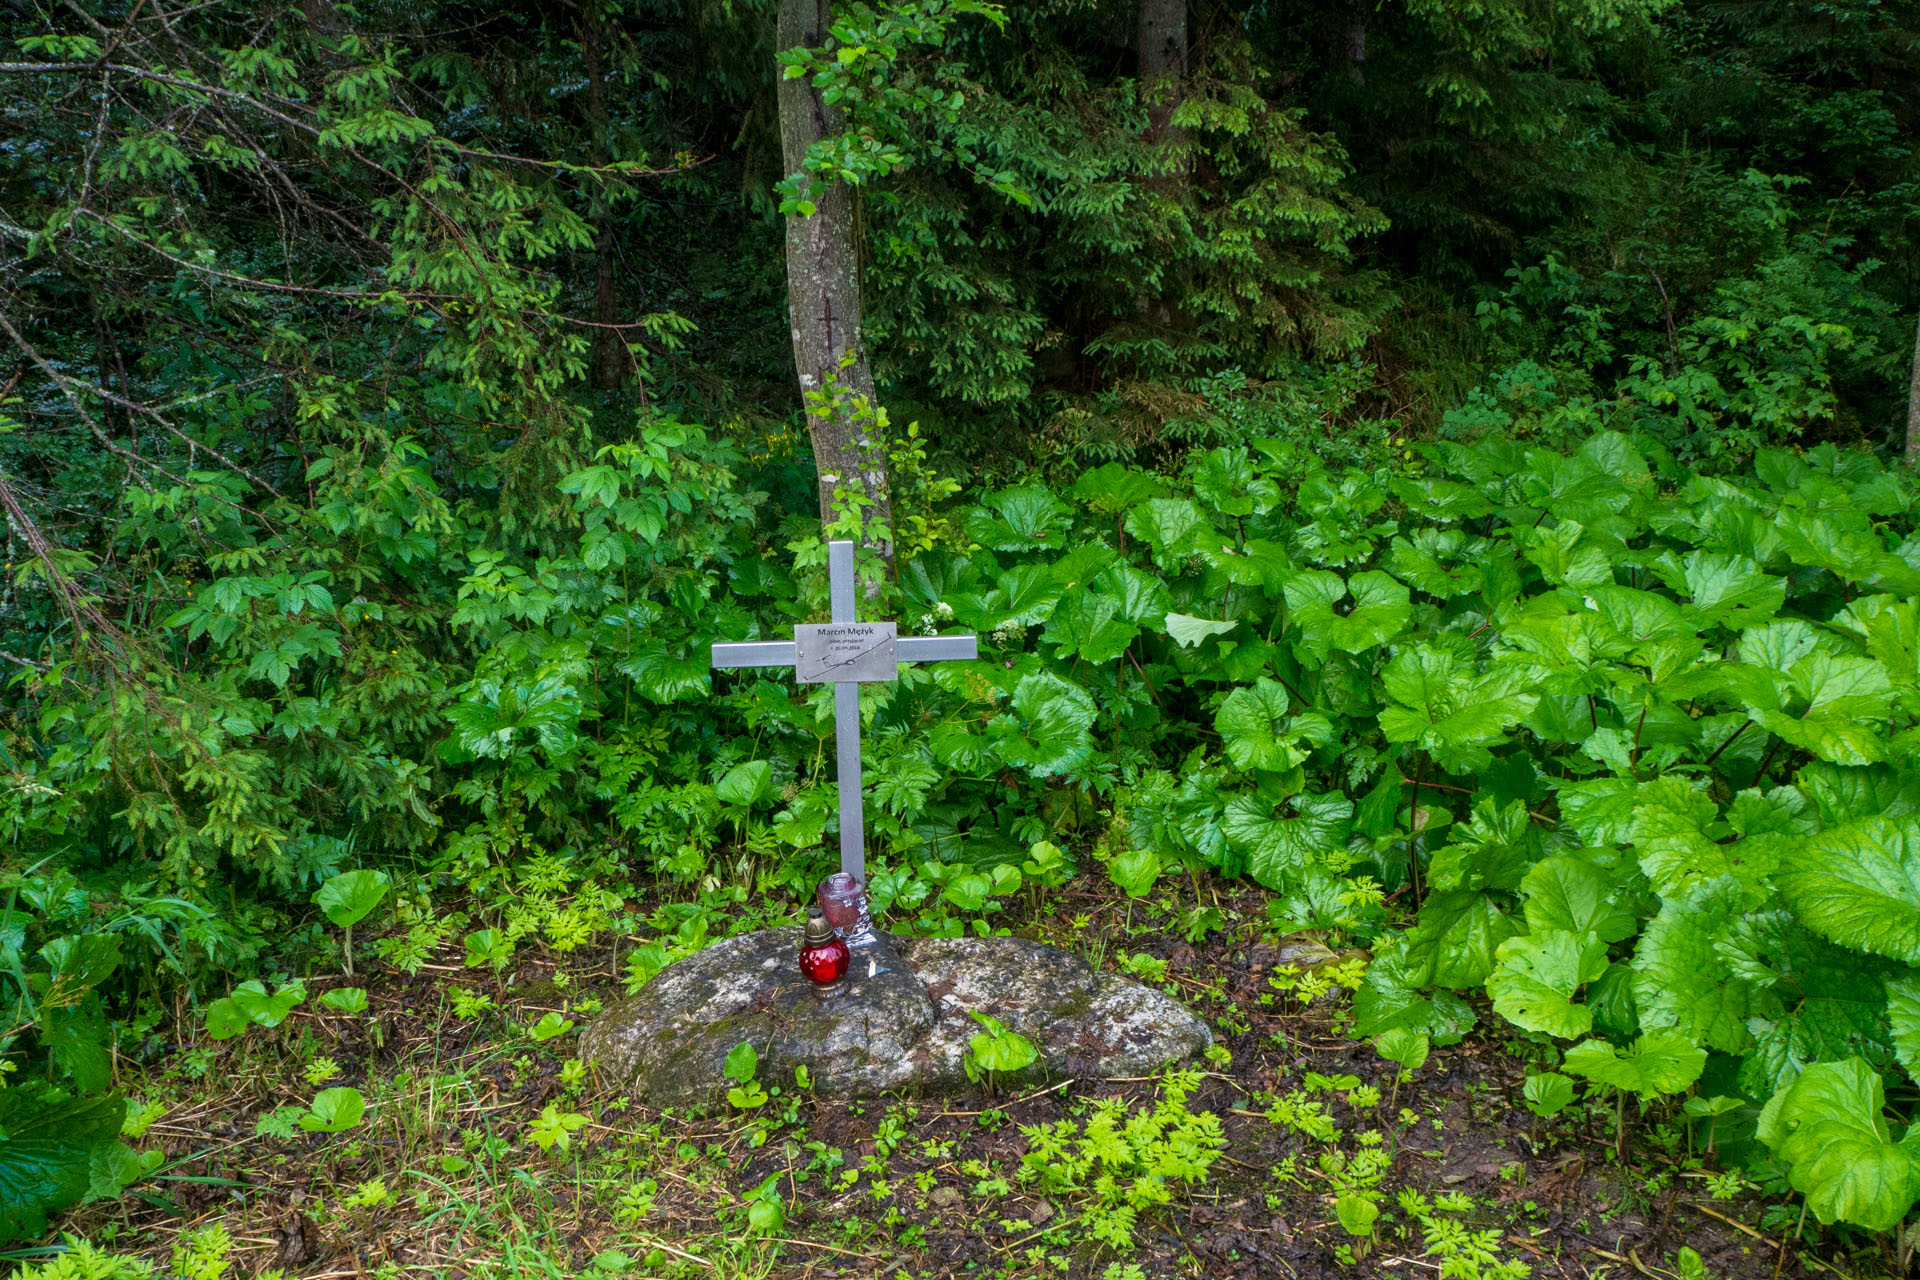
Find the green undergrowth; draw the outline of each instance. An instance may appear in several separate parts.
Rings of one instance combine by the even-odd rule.
[[[808,1078],[772,1078],[749,1045],[728,1058],[729,1090],[706,1106],[654,1112],[594,1083],[578,1054],[579,1027],[617,990],[606,931],[576,953],[529,945],[508,972],[463,963],[457,939],[434,948],[419,975],[371,961],[363,989],[319,978],[278,1019],[217,1040],[209,1032],[123,1081],[137,1098],[124,1139],[161,1158],[121,1201],[101,1200],[67,1217],[62,1238],[12,1254],[22,1280],[291,1277],[353,1266],[378,1280],[414,1275],[481,1278],[889,1275],[918,1280],[964,1274],[1011,1280],[1134,1280],[1298,1265],[1306,1273],[1388,1276],[1409,1259],[1465,1280],[1525,1280],[1630,1237],[1645,1260],[1686,1277],[1741,1276],[1763,1265],[1748,1239],[1694,1213],[1699,1202],[1767,1227],[1766,1270],[1797,1209],[1736,1175],[1720,1175],[1674,1124],[1641,1131],[1622,1162],[1605,1141],[1613,1108],[1582,1100],[1522,1136],[1507,1128],[1522,1077],[1482,1074],[1464,1046],[1440,1049],[1419,1068],[1387,1063],[1349,1041],[1353,961],[1317,985],[1296,968],[1246,967],[1246,948],[1276,946],[1254,894],[1221,897],[1224,934],[1194,954],[1106,946],[1135,937],[1110,893],[1096,923],[1018,921],[1086,958],[1187,996],[1221,1040],[1198,1064],[1134,1081],[1060,1080],[948,1101],[900,1095],[851,1104],[818,1098]],[[1140,928],[1170,932],[1184,905],[1164,890],[1135,903]],[[1570,1187],[1562,1179],[1569,1162],[1591,1152],[1598,1174]],[[1854,1275],[1873,1276],[1882,1259],[1869,1249],[1846,1260]],[[346,1012],[325,999],[337,990],[361,990],[367,1004]],[[1651,1231],[1654,1204],[1676,1229]]]
[[[1110,464],[1057,489],[1027,483],[951,511],[928,505],[875,609],[912,631],[975,630],[982,660],[914,668],[860,693],[874,906],[901,933],[990,932],[1095,868],[1131,899],[1186,881],[1178,932],[1197,941],[1221,923],[1198,888],[1207,874],[1259,885],[1275,932],[1310,931],[1377,951],[1356,996],[1356,1031],[1404,1053],[1457,1040],[1479,1015],[1462,995],[1484,991],[1498,1019],[1535,1038],[1542,1100],[1577,1082],[1616,1107],[1710,1124],[1733,1159],[1784,1170],[1818,1219],[1898,1232],[1920,1190],[1920,1143],[1905,1137],[1920,1046],[1920,735],[1920,550],[1911,473],[1831,449],[1761,452],[1748,475],[1700,474],[1643,441],[1601,433],[1570,454],[1497,442],[1412,449],[1395,468],[1330,470],[1284,440],[1207,451],[1175,478]],[[145,751],[177,753],[183,725],[156,720],[97,741],[40,685],[51,737],[34,786],[6,792],[14,829],[46,832],[66,853],[8,876],[4,971],[16,1012],[6,1058],[38,1114],[108,1092],[108,1047],[138,1056],[159,1042],[166,980],[187,979],[232,1030],[284,1013],[284,985],[229,988],[214,962],[261,968],[270,923],[281,984],[356,954],[355,921],[393,925],[373,953],[405,968],[448,939],[496,970],[529,941],[564,951],[627,921],[618,884],[640,875],[669,899],[622,964],[630,987],[727,929],[786,917],[824,872],[836,825],[828,693],[767,674],[708,674],[708,644],[778,635],[824,609],[823,543],[797,527],[772,541],[729,447],[684,424],[660,423],[563,481],[584,526],[577,546],[525,566],[475,546],[443,580],[456,602],[445,622],[399,632],[333,592],[312,544],[259,546],[251,570],[234,561],[175,616],[181,640],[204,645],[193,685],[209,824],[170,827],[140,883],[87,868],[89,832],[155,799],[91,775],[90,754],[143,732]],[[355,764],[324,707],[374,695],[348,657],[437,664],[440,694],[417,701],[413,728]],[[371,822],[330,828],[256,773],[294,785],[322,755]],[[66,1201],[135,1171],[106,1139],[70,1149],[43,1200]],[[444,799],[375,806],[409,753]],[[326,914],[234,893],[251,858],[261,885],[298,885]],[[267,671],[260,646],[318,629],[328,640]],[[915,518],[912,451],[899,458],[901,525]],[[479,909],[441,915],[432,901],[462,885]],[[476,646],[462,680],[448,645]],[[207,909],[220,874],[233,909]],[[387,879],[345,865],[387,859]],[[1844,1137],[1847,1160],[1812,1154]]]

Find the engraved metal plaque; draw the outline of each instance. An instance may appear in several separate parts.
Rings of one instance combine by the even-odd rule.
[[[897,628],[894,622],[842,622],[795,627],[796,680],[801,683],[884,682],[897,679]]]

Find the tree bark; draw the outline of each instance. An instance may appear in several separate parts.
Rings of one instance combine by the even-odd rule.
[[[1149,142],[1184,142],[1184,131],[1169,125],[1168,121],[1180,101],[1187,73],[1188,41],[1186,0],[1139,0],[1138,19],[1138,51],[1140,80],[1149,105]]]
[[[614,284],[615,247],[612,218],[603,179],[598,178],[592,213],[596,227],[595,319],[593,367],[600,390],[613,391],[621,385],[629,358],[621,330],[615,327],[617,314]],[[604,9],[591,3],[581,22],[581,44],[587,79],[589,123],[592,134],[590,157],[596,168],[607,165],[610,128],[605,99],[603,49],[606,21]]]
[[[838,495],[857,495],[865,500],[864,519],[872,531],[862,540],[892,562],[892,538],[880,536],[875,526],[891,527],[886,456],[878,427],[875,388],[861,340],[861,297],[855,234],[854,192],[845,182],[834,182],[815,198],[815,213],[786,218],[786,258],[792,346],[818,472],[818,497],[822,523],[832,524],[849,504]],[[790,175],[802,173],[808,148],[842,128],[842,112],[825,100],[806,77],[779,81],[778,98],[784,170]],[[780,50],[820,46],[829,27],[828,0],[779,0],[777,36]]]
[[[1905,456],[1908,464],[1920,468],[1920,327],[1917,327],[1914,359],[1912,367],[1905,447]]]

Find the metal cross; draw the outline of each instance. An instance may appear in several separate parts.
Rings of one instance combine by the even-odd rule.
[[[900,637],[894,622],[858,622],[854,546],[850,540],[829,542],[831,623],[795,627],[795,640],[712,644],[711,665],[716,668],[793,666],[798,683],[834,683],[841,868],[866,885],[858,684],[894,681],[900,661],[964,660],[977,658],[976,636]]]

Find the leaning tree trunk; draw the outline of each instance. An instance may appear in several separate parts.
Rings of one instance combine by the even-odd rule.
[[[1920,467],[1920,328],[1917,327],[1914,359],[1911,374],[1905,450],[1906,459],[1910,466]]]
[[[861,296],[856,248],[854,194],[848,183],[833,182],[815,199],[815,213],[790,215],[786,221],[786,257],[792,345],[818,471],[818,498],[822,522],[831,523],[844,511],[852,494],[865,499],[864,518],[868,527],[891,524],[885,447],[878,428],[874,383],[861,342]],[[780,80],[778,98],[784,169],[790,175],[801,173],[809,147],[842,128],[841,111],[827,103],[806,77]],[[779,0],[777,35],[781,50],[821,45],[829,25],[828,0]],[[892,563],[892,539],[871,532],[864,540]]]

